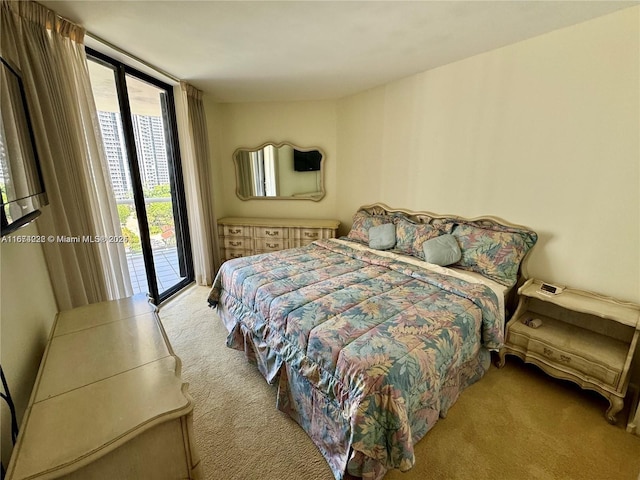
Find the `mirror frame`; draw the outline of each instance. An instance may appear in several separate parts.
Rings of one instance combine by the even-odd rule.
[[[325,164],[326,156],[323,150],[317,147],[301,147],[290,142],[285,141],[279,143],[268,141],[259,146],[254,148],[240,147],[235,150],[232,157],[234,163],[236,187],[236,194],[242,201],[255,200],[305,200],[320,201],[326,196],[325,185]],[[240,170],[237,157],[239,152],[256,152],[268,146],[272,146],[278,148],[285,146],[289,146],[297,150],[305,152],[315,150],[319,151],[321,155],[320,168],[319,172],[320,176],[320,195],[284,196],[245,196],[241,195],[239,177],[240,179]]]

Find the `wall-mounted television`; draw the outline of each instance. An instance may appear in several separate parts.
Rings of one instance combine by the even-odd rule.
[[[19,71],[5,59],[0,56],[0,103],[2,107],[0,111],[0,182],[1,204],[0,220],[2,236],[9,234],[30,222],[40,215],[40,208],[48,203],[29,112],[23,83]]]
[[[315,171],[319,171],[322,158],[321,152],[317,150],[303,151],[298,150],[294,149],[294,170],[300,172]]]

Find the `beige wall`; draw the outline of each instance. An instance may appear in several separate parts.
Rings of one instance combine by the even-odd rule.
[[[41,359],[57,310],[50,281],[41,246],[33,243],[2,243],[0,247],[1,263],[0,292],[0,351],[1,363],[17,410],[18,420],[21,420],[28,402]],[[3,465],[7,468],[12,447],[10,432],[10,419],[9,410],[2,401],[1,416],[1,455]],[[33,224],[18,231],[13,235],[38,235],[37,226]]]
[[[336,101],[330,101],[221,104],[205,99],[213,162],[216,211],[216,216],[255,216],[297,218],[335,218],[337,194],[336,175],[338,160],[336,150]],[[240,147],[256,147],[268,141],[275,142],[289,142],[302,147],[319,147],[325,154],[325,188],[327,195],[319,202],[307,200],[254,200],[242,201],[237,197],[234,165],[232,158],[233,152]]]
[[[534,228],[541,237],[529,263],[530,274],[547,281],[595,291],[640,303],[640,125],[639,66],[640,7],[634,7],[384,85],[375,89],[335,101],[232,104],[206,103],[212,150],[217,215],[337,218],[343,223],[340,233],[345,234],[358,205],[383,201],[391,206],[470,216],[490,214]],[[238,146],[256,146],[270,140],[320,146],[327,154],[326,197],[319,203],[307,201],[240,201],[235,194],[235,173],[231,156]]]
[[[640,303],[640,150],[639,45],[640,7],[635,7],[416,75],[339,101],[337,120],[338,182],[337,199],[339,219],[347,224],[358,205],[380,201],[392,206],[469,216],[492,214],[534,228],[541,237],[529,263],[530,274],[548,281],[591,290]]]

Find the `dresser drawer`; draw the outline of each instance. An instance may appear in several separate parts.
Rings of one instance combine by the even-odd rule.
[[[260,253],[274,252],[285,249],[303,246],[322,238],[331,238],[335,236],[336,229],[339,222],[333,220],[273,219],[234,217],[227,217],[218,220],[218,228],[220,255],[224,260],[240,257],[254,255]]]
[[[335,229],[325,228],[300,228],[295,230],[293,234],[295,238],[299,244],[305,245],[319,239],[328,238],[335,238]]]
[[[310,243],[323,237],[322,233],[322,229],[300,229],[299,234],[303,244]]]
[[[613,387],[617,386],[621,372],[615,369],[588,359],[576,353],[558,346],[551,342],[546,341],[526,335],[512,329],[509,334],[509,342],[526,350],[528,354],[536,357],[541,361],[553,367],[568,370],[572,370],[587,377],[597,380]]]
[[[288,240],[280,238],[256,238],[256,246],[255,244],[256,251],[263,252],[279,251],[284,249],[289,248],[289,244]]]
[[[223,225],[223,235],[226,237],[230,236],[235,237],[251,237],[253,228],[251,226],[237,225]]]
[[[262,238],[275,240],[276,239],[284,239],[288,238],[288,228],[284,227],[265,227],[259,226],[255,228],[254,233],[256,238]]]
[[[224,251],[224,260],[226,260],[248,256],[252,254],[252,252],[248,250],[239,249],[235,249],[225,248]]]
[[[251,250],[253,242],[251,238],[237,237],[224,237],[224,247],[227,249],[240,249]]]

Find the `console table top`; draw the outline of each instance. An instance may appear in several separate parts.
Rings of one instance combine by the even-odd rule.
[[[8,479],[54,478],[77,469],[110,452],[147,429],[174,418],[178,418],[192,411],[193,404],[180,377],[180,360],[174,355],[153,305],[149,304],[145,296],[136,296],[127,299],[100,303],[61,312],[57,316],[46,349],[7,474]]]

